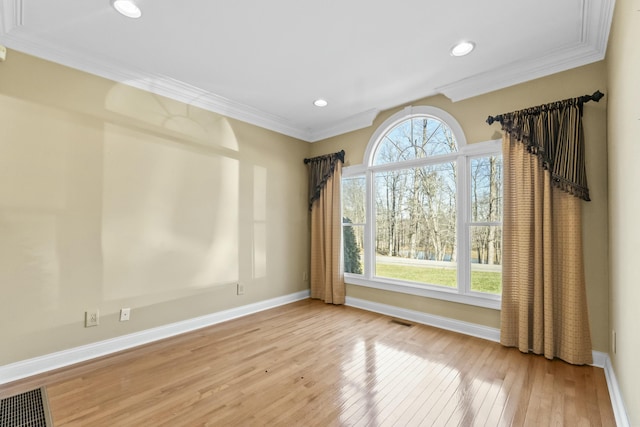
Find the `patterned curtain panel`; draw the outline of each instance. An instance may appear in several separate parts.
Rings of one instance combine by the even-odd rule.
[[[326,187],[328,181],[334,173],[335,169],[335,166],[338,162],[343,163],[345,153],[342,149],[342,151],[332,154],[315,157],[316,158],[305,159],[305,164],[309,164],[309,210],[312,210],[314,201],[320,198],[322,189]]]
[[[341,178],[342,164],[344,160],[344,151],[337,153],[305,160],[309,165],[310,178],[309,189],[309,204],[311,212],[311,272],[310,276],[311,298],[319,299],[327,303],[336,304],[345,304],[345,290],[344,277],[341,254],[342,244],[341,201]]]
[[[573,364],[592,364],[592,346],[588,315],[583,263],[581,225],[581,200],[589,200],[584,163],[584,140],[582,128],[582,102],[577,98],[531,109],[503,115],[504,200],[503,235],[503,286],[501,320],[501,343],[506,346],[517,347],[520,351],[541,354],[550,359],[557,357]]]
[[[499,116],[503,132],[525,145],[529,153],[538,156],[542,162],[542,167],[551,174],[553,185],[586,201],[590,201],[585,168],[584,143],[582,120],[583,97],[579,97],[505,114]]]

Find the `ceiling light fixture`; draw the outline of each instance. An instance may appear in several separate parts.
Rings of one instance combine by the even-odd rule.
[[[139,8],[134,0],[112,0],[112,5],[118,12],[127,17],[132,18],[140,18],[142,14],[141,9]]]
[[[474,43],[470,41],[464,41],[457,44],[451,48],[450,53],[453,56],[458,57],[467,55],[473,51],[475,47],[475,43]]]
[[[314,101],[313,104],[318,107],[324,107],[328,105],[328,103],[326,100],[322,99],[318,99]]]

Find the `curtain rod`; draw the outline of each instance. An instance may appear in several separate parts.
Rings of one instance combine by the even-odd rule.
[[[304,164],[307,164],[312,161],[330,157],[332,156],[336,156],[344,163],[345,150],[340,151],[332,154],[328,154],[319,156],[312,158],[305,158],[304,160]]]
[[[598,90],[591,95],[585,95],[578,98],[579,103],[582,104],[591,101],[599,102],[599,100],[605,95]],[[496,121],[502,123],[503,115],[505,114],[501,114],[494,116],[488,116],[486,122],[490,125]],[[541,105],[536,107],[530,107],[533,108],[539,108],[545,105]],[[569,99],[557,102],[562,102],[571,99],[576,99],[574,98],[569,98]],[[544,104],[547,105],[549,104]]]

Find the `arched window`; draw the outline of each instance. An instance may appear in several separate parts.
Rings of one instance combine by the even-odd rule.
[[[421,115],[414,117],[406,118],[396,124],[380,138],[375,147],[375,154],[372,164],[377,165],[393,163],[454,153],[458,151],[457,141],[450,127],[442,121],[434,117],[426,115]]]
[[[366,150],[362,165],[346,167],[343,171],[343,232],[346,281],[350,283],[498,308],[501,289],[502,161],[499,140],[467,145],[461,127],[451,115],[435,107],[407,107],[386,120],[373,135]]]

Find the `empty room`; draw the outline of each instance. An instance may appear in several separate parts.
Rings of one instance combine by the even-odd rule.
[[[230,2],[171,2],[167,0],[0,0],[0,426],[640,426],[640,335],[637,331],[640,183],[640,84],[640,4],[639,0],[491,1],[303,2],[290,0]]]

